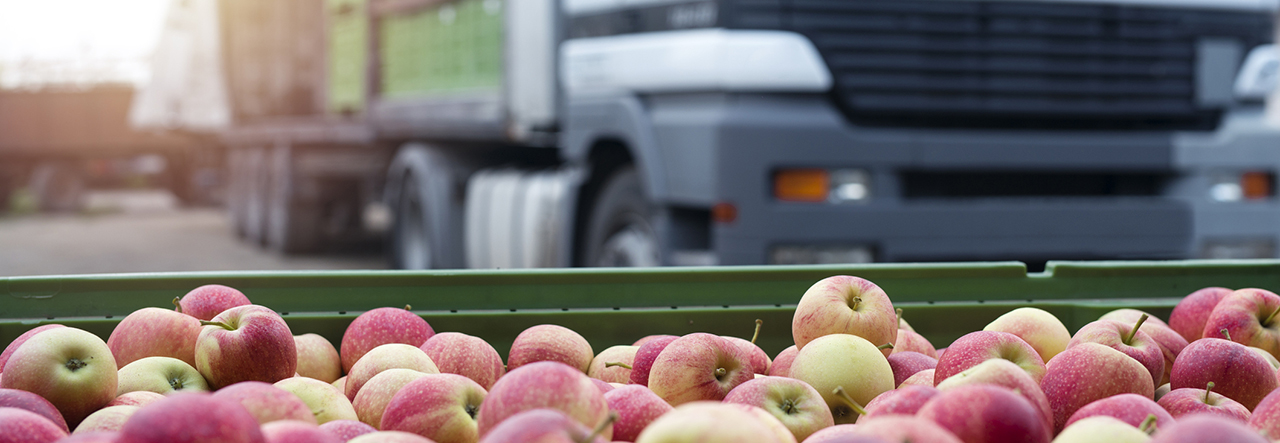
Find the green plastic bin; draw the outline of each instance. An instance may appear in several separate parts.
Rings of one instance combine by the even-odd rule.
[[[170,300],[201,284],[220,283],[241,289],[253,302],[281,312],[295,334],[319,333],[337,344],[347,325],[360,313],[372,308],[409,305],[438,331],[457,331],[482,337],[505,355],[516,335],[527,327],[548,322],[565,326],[583,334],[597,351],[616,344],[628,344],[645,335],[705,332],[750,338],[756,318],[765,321],[759,343],[771,356],[792,344],[790,328],[794,307],[808,286],[827,276],[845,274],[866,277],[883,287],[913,327],[940,348],[962,335],[979,329],[1014,307],[1033,306],[1052,312],[1073,331],[1110,310],[1123,307],[1141,308],[1164,318],[1181,297],[1206,286],[1280,288],[1280,260],[1260,261],[1092,262],[1051,262],[1044,273],[1028,273],[1020,262],[944,264],[883,264],[848,266],[803,266],[695,268],[414,271],[233,272],[17,277],[0,279],[0,333],[0,343],[7,344],[22,333],[41,324],[56,323],[82,328],[106,338],[119,319],[142,307],[173,307]]]

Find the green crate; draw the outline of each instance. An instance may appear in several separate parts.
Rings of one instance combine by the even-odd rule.
[[[328,27],[328,110],[334,113],[354,113],[363,110],[365,105],[365,91],[369,37],[367,0],[326,0],[326,15]]]
[[[382,18],[379,25],[380,91],[386,98],[403,98],[499,90],[502,86],[504,23],[504,2],[500,0],[457,0],[407,13]]]
[[[1164,319],[1181,297],[1206,286],[1280,288],[1280,261],[1097,262],[1055,262],[1042,273],[1027,273],[1022,262],[696,268],[409,271],[235,272],[18,277],[0,279],[0,328],[0,343],[6,344],[25,331],[44,323],[60,323],[85,329],[106,338],[120,318],[142,307],[172,307],[170,300],[201,284],[217,283],[239,288],[254,302],[281,312],[296,335],[314,331],[338,343],[347,325],[362,311],[380,307],[409,305],[438,331],[457,331],[483,337],[505,355],[514,337],[525,328],[542,323],[560,324],[582,333],[597,351],[613,345],[628,344],[645,335],[705,332],[750,338],[757,317],[765,322],[759,343],[771,356],[792,344],[790,325],[795,305],[809,285],[827,276],[844,274],[865,277],[882,286],[915,329],[941,348],[967,332],[979,330],[994,318],[1018,306],[1035,306],[1053,313],[1073,331],[1110,310],[1122,307],[1142,308]]]

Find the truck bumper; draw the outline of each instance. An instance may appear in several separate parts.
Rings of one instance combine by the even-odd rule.
[[[877,261],[1100,259],[1105,258],[1176,258],[1194,255],[1200,204],[1162,190],[1148,196],[989,196],[978,198],[908,198],[904,192],[903,171],[979,172],[989,171],[1110,173],[1135,172],[1166,177],[1180,182],[1173,133],[1097,133],[1026,131],[894,129],[852,127],[822,96],[735,96],[720,112],[716,137],[716,194],[718,202],[734,206],[737,217],[713,224],[712,247],[720,264],[786,263],[779,252],[808,247],[850,248],[872,252],[867,258]],[[800,203],[778,201],[772,195],[772,174],[782,168],[857,168],[871,175],[871,198],[860,204]]]

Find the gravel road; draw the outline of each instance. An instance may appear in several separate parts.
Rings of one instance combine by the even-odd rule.
[[[97,192],[88,195],[87,208],[84,214],[0,216],[0,277],[36,275],[190,271],[264,270],[386,269],[386,261],[379,255],[283,257],[245,243],[235,237],[228,219],[222,209],[178,209],[168,193],[149,191]]]

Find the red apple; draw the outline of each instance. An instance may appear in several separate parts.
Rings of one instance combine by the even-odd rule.
[[[977,384],[991,384],[1001,386],[1012,390],[1022,396],[1040,412],[1048,427],[1052,428],[1054,421],[1053,411],[1045,394],[1037,383],[1023,370],[1011,362],[1001,359],[992,359],[983,362],[954,376],[948,378],[937,385],[937,389],[944,391],[962,386]]]
[[[1040,384],[1054,413],[1054,430],[1060,430],[1065,426],[1066,420],[1080,408],[1097,400],[1119,394],[1132,393],[1150,398],[1155,393],[1149,370],[1127,355],[1109,347],[1094,343],[1081,343],[1064,351],[1051,360],[1047,366],[1044,378]]]
[[[56,424],[42,416],[28,410],[9,407],[0,407],[0,440],[16,443],[50,443],[68,436],[67,432]]]
[[[1008,360],[1023,368],[1037,383],[1043,378],[1046,370],[1044,362],[1033,347],[1017,336],[1009,333],[993,331],[977,331],[965,335],[955,341],[939,359],[935,371],[935,385],[950,377],[989,359],[998,358]]]
[[[630,381],[632,366],[638,347],[632,346],[613,346],[602,351],[595,357],[588,367],[587,376],[607,382],[626,383]]]
[[[166,397],[158,393],[147,391],[134,391],[121,394],[105,406],[129,405],[143,407]]]
[[[815,433],[802,443],[890,443],[890,441],[876,437],[857,434],[853,431],[860,428],[853,424],[843,424],[829,427]],[[936,426],[930,422],[931,425]]]
[[[365,383],[382,371],[395,368],[408,369],[428,374],[435,374],[441,372],[429,356],[418,347],[399,343],[392,343],[378,346],[367,353],[353,366],[346,379],[345,386],[345,394],[349,399],[354,400]]]
[[[147,357],[159,356],[176,358],[194,366],[195,362],[195,344],[201,330],[200,320],[192,316],[169,310],[151,307],[140,309],[129,314],[116,325],[107,341],[120,368],[134,361]]]
[[[175,300],[177,311],[204,321],[212,320],[216,316],[224,311],[235,307],[250,305],[250,301],[243,293],[236,289],[221,285],[212,284],[198,287],[192,290],[185,295]]]
[[[1250,417],[1249,409],[1237,402],[1212,391],[1214,384],[1210,382],[1205,389],[1185,388],[1175,389],[1161,398],[1158,402],[1175,420],[1187,415],[1196,414],[1214,414],[1234,419],[1243,423],[1248,421]]]
[[[1080,408],[1067,420],[1065,426],[1069,427],[1075,422],[1092,416],[1107,416],[1115,418],[1136,428],[1141,427],[1148,416],[1154,415],[1156,419],[1155,425],[1159,430],[1174,423],[1174,417],[1162,406],[1150,398],[1135,394],[1120,394],[1094,401]]]
[[[22,409],[32,412],[45,418],[57,425],[65,432],[71,432],[62,415],[54,405],[39,395],[27,391],[16,389],[0,389],[0,407],[6,407]]]
[[[1098,343],[1115,349],[1133,358],[1149,370],[1153,383],[1162,379],[1165,372],[1163,354],[1158,344],[1148,335],[1140,330],[1140,325],[1146,321],[1145,315],[1134,325],[1127,325],[1119,321],[1101,320],[1090,323],[1080,329],[1068,344],[1068,348],[1086,342]]]
[[[984,330],[1010,333],[1021,338],[1031,346],[1045,362],[1065,349],[1072,336],[1063,323],[1056,317],[1050,313],[1041,309],[1030,307],[1024,307],[1015,309],[999,317],[986,326]]]
[[[257,421],[245,408],[233,401],[214,397],[206,393],[185,392],[173,394],[134,413],[122,428],[118,443],[266,443]]]
[[[1021,395],[1001,386],[977,384],[946,389],[923,405],[916,415],[933,421],[967,443],[995,442],[1026,443],[1034,442],[1049,443],[1053,434],[1041,412]]]
[[[666,346],[680,337],[668,335],[653,338],[641,345],[640,344],[633,362],[630,383],[646,386],[648,385],[650,371],[654,362]]]
[[[719,336],[703,333],[694,333],[682,337],[668,344],[654,362],[650,371],[648,387],[655,393],[674,406],[693,401],[704,400],[722,400],[727,393],[735,387],[753,378],[749,357],[738,348]]]
[[[294,394],[271,384],[255,381],[245,381],[226,386],[213,394],[214,397],[234,401],[240,404],[256,418],[260,425],[279,420],[296,420],[315,424],[316,420],[307,404]]]
[[[297,353],[293,336],[282,317],[268,308],[255,305],[246,305],[228,309],[204,324],[197,340],[196,367],[211,387],[215,389],[243,381],[259,381],[271,383],[294,376],[297,364]]]
[[[768,369],[772,363],[770,358],[761,348],[750,341],[741,338],[730,336],[721,336],[721,337],[740,349],[744,353],[749,356],[749,362],[752,368],[753,373],[757,374],[768,375]]]
[[[73,429],[83,418],[115,399],[117,386],[117,367],[109,347],[98,336],[77,328],[66,327],[49,329],[32,336],[12,353],[3,370],[5,376],[0,379],[0,388],[19,389],[34,393],[46,399],[59,410],[69,426]]]
[[[894,374],[894,380],[895,386],[899,385],[912,375],[926,369],[934,369],[937,365],[937,361],[931,357],[917,352],[912,352],[896,352],[888,356],[887,360]]]
[[[802,349],[810,342],[822,336],[833,334],[849,334],[859,336],[879,346],[896,340],[899,320],[890,299],[880,287],[865,279],[849,276],[832,276],[819,281],[810,287],[800,299],[793,318],[792,329],[793,338],[797,347]],[[892,350],[886,348],[882,352],[886,357]]]
[[[1216,383],[1214,391],[1240,403],[1251,410],[1269,393],[1278,387],[1276,370],[1264,359],[1243,345],[1228,340],[1213,338],[1203,338],[1188,345],[1176,359],[1171,372],[1171,389],[1176,390],[1182,388],[1202,388],[1210,382]]]
[[[510,371],[527,364],[540,361],[555,361],[577,368],[585,374],[595,354],[588,341],[576,332],[559,325],[544,324],[531,327],[521,332],[512,343],[508,358],[507,370]]]
[[[899,389],[903,387],[912,385],[921,386],[934,387],[935,369],[925,369],[909,377],[897,386]]]
[[[880,438],[887,442],[919,442],[942,443],[962,443],[961,439],[948,430],[929,419],[919,416],[893,415],[892,414],[873,418],[857,424],[852,431],[846,434],[852,436],[868,436]],[[831,440],[835,442],[844,440]]]
[[[602,394],[609,392],[616,388],[610,383],[594,378],[590,379],[594,385],[599,389]]]
[[[1205,442],[1224,443],[1267,443],[1268,440],[1243,424],[1237,421],[1228,418],[1205,414],[1193,414],[1177,420],[1174,424],[1156,433],[1150,443],[1201,443]]]
[[[1188,295],[1178,302],[1170,315],[1168,325],[1176,332],[1189,342],[1202,338],[1206,323],[1215,306],[1234,290],[1220,287],[1208,287],[1196,291]]]
[[[21,344],[25,343],[30,337],[46,330],[65,327],[64,325],[58,324],[45,324],[27,331],[22,334],[15,339],[0,352],[0,372],[2,372],[5,365],[12,353],[16,351]]]
[[[505,419],[524,411],[541,408],[548,408],[561,410],[584,426],[594,426],[604,420],[608,414],[608,405],[600,391],[580,369],[552,361],[543,361],[526,364],[509,372],[497,382],[489,392],[481,406],[476,420],[481,438]],[[612,430],[606,430],[603,434],[607,439],[611,438]]]
[[[768,375],[773,376],[790,377],[790,369],[795,358],[799,352],[799,348],[793,345],[780,352],[773,360],[770,366]]]
[[[342,368],[341,361],[338,351],[328,339],[313,333],[294,336],[295,346],[298,356],[298,361],[296,371],[298,375],[312,378],[331,383],[335,381],[342,376]]]
[[[1270,352],[1274,356],[1280,356],[1280,315],[1280,295],[1263,289],[1248,288],[1236,290],[1222,299],[1214,308],[1206,322],[1202,333],[1204,338],[1225,338],[1244,345],[1257,347]]]
[[[349,440],[348,443],[435,443],[430,440],[415,434],[399,431],[379,431],[362,435]]]
[[[678,442],[725,443],[780,443],[784,442],[763,417],[740,407],[742,405],[734,405],[710,401],[696,401],[681,405],[651,423],[636,439],[636,443]]]
[[[480,443],[607,443],[607,438],[602,438],[603,428],[608,428],[607,423],[603,426],[587,427],[558,409],[537,408],[519,413],[504,421],[484,436]]]
[[[137,406],[131,406],[123,405],[105,407],[96,411],[85,418],[74,430],[73,434],[78,434],[91,432],[112,431],[119,431],[128,419],[141,408]]]
[[[897,389],[880,394],[865,406],[866,413],[860,416],[856,421],[864,422],[876,417],[893,414],[915,415],[924,404],[941,392],[936,388],[929,386],[906,385]]]
[[[673,410],[672,406],[664,401],[645,386],[637,385],[628,385],[605,393],[604,397],[610,410],[617,412],[619,416],[613,427],[613,441],[634,442],[640,433],[653,421],[664,414]]]
[[[455,374],[431,374],[416,379],[408,383],[392,396],[382,415],[379,428],[384,430],[405,431],[426,437],[438,443],[464,443],[478,441],[479,437],[475,418],[486,395],[484,388],[469,378]]]
[[[408,369],[394,368],[379,373],[369,380],[364,388],[357,395],[352,404],[360,421],[381,430],[381,422],[387,406],[398,392],[406,385],[429,374]]]
[[[343,370],[349,373],[356,362],[366,353],[380,345],[394,343],[406,344],[416,347],[421,346],[436,333],[425,320],[408,310],[409,306],[404,309],[387,307],[375,309],[361,314],[347,327],[341,340],[340,351]]]
[[[206,381],[197,369],[183,361],[175,358],[158,356],[139,359],[125,366],[118,371],[117,396],[130,392],[145,391],[161,394],[167,394],[178,391],[193,391],[206,392],[210,390]]]
[[[377,429],[362,422],[355,420],[332,420],[317,426],[322,430],[336,437],[341,441],[345,442],[365,434],[377,432]]]
[[[293,420],[278,420],[261,425],[261,431],[268,443],[340,443],[345,440],[340,440],[335,436],[321,429],[313,422],[309,422]]]
[[[643,337],[632,343],[632,346],[640,347],[649,342],[654,340],[661,339],[669,338],[671,339],[678,338],[678,336],[666,334],[657,334],[653,335],[650,335]]]
[[[821,429],[834,425],[834,419],[824,399],[814,388],[803,382],[792,378],[763,376],[743,383],[729,392],[722,402],[755,406],[769,413],[780,422],[797,441],[801,441]]]
[[[488,343],[480,338],[456,332],[442,332],[434,335],[419,347],[435,362],[441,373],[459,374],[470,378],[487,390],[505,373],[505,366],[499,353]]]
[[[853,423],[857,418],[857,410],[882,393],[894,389],[894,376],[888,361],[875,345],[863,338],[847,334],[831,334],[814,340],[801,349],[793,364],[791,371],[791,376],[812,385],[821,395],[828,404],[836,424]],[[835,392],[840,387],[852,399],[852,405],[846,397]]]
[[[57,441],[57,443],[117,443],[119,438],[120,432],[116,431],[97,431],[72,435]]]
[[[905,352],[916,352],[936,359],[937,353],[935,349],[929,341],[921,335],[912,331],[903,329],[899,329],[894,343],[894,347],[890,354]]]

